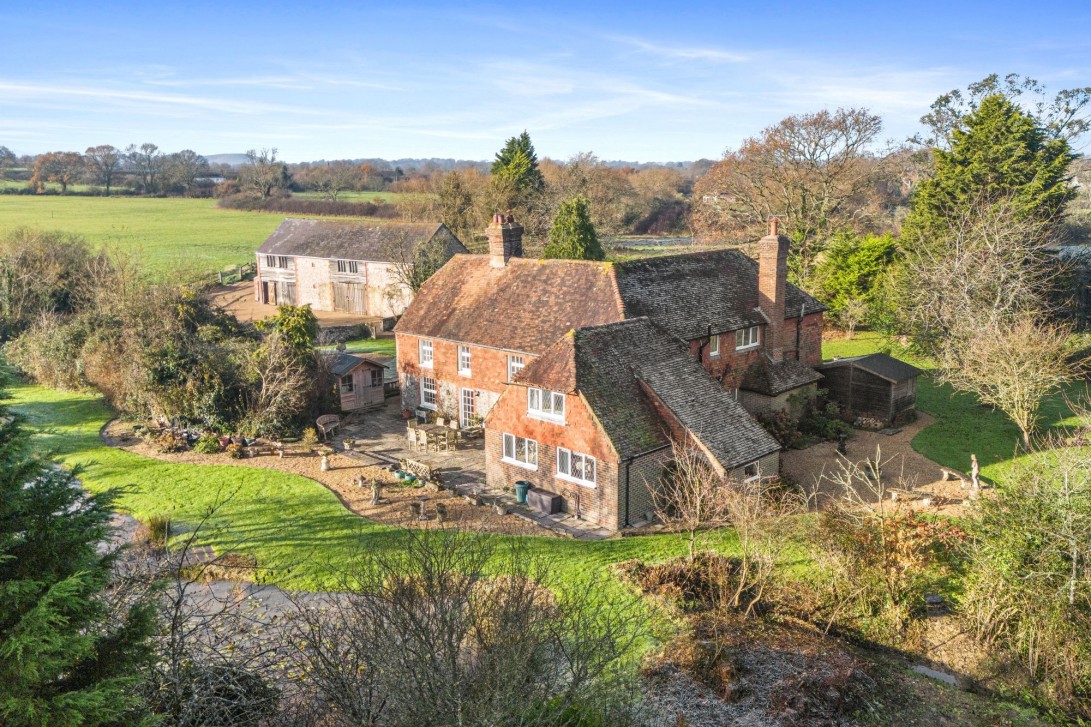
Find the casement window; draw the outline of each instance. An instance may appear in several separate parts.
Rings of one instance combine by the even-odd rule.
[[[349,273],[354,274],[358,273],[358,261],[341,260],[336,260],[337,273]]]
[[[508,379],[509,382],[513,381],[515,377],[525,366],[525,359],[523,356],[515,355],[510,355],[507,357]]]
[[[437,409],[437,396],[436,379],[428,377],[420,377],[420,407],[435,410]]]
[[[430,340],[419,340],[419,363],[420,367],[433,368],[433,342]]]
[[[383,371],[375,369],[371,370],[371,387],[378,387],[383,385]]]
[[[537,469],[538,463],[538,443],[534,440],[505,433],[503,437],[503,461],[512,464],[529,469]]]
[[[460,346],[458,348],[458,374],[465,376],[471,376],[471,350],[469,346]]]
[[[720,335],[714,335],[710,337],[709,346],[709,352],[710,358],[717,359],[720,357]]]
[[[736,330],[735,334],[736,338],[735,350],[740,350],[753,348],[759,345],[760,340],[759,327],[756,326],[747,328]]]
[[[745,482],[750,482],[758,480],[760,475],[758,462],[757,461],[744,465],[743,471]]]
[[[352,393],[354,390],[354,385],[353,376],[351,374],[340,377],[340,389],[342,393]]]
[[[563,393],[534,388],[528,388],[528,416],[564,424],[565,416],[565,397]]]
[[[557,448],[557,475],[560,479],[569,480],[585,486],[595,486],[596,480],[596,461],[594,457],[574,452],[564,448]]]
[[[265,262],[267,268],[281,268],[285,269],[289,267],[289,256],[283,256],[265,255]]]

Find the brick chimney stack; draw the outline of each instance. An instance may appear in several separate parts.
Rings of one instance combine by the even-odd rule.
[[[758,306],[770,321],[765,331],[764,348],[771,359],[778,362],[783,360],[784,342],[785,309],[787,262],[790,239],[778,233],[778,219],[774,216],[770,221],[769,234],[759,240],[758,293]]]
[[[486,233],[489,247],[490,263],[492,267],[499,268],[506,267],[508,260],[513,257],[523,257],[522,239],[523,227],[516,222],[511,214],[505,215],[497,213],[487,228]]]

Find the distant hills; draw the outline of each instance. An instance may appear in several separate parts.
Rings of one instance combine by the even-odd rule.
[[[486,171],[491,165],[491,161],[481,160],[463,160],[448,158],[405,158],[388,160],[379,158],[360,158],[348,160],[343,159],[331,160],[320,159],[307,162],[316,165],[334,161],[341,162],[348,161],[354,164],[370,163],[378,168],[400,168],[405,171],[426,169],[445,171],[470,167],[475,167]],[[667,167],[686,169],[693,165],[692,161],[655,163],[630,162],[618,160],[601,160],[600,163],[612,167],[633,167],[639,169],[644,168]],[[208,162],[213,165],[226,164],[236,168],[248,162],[245,153],[225,153],[221,154],[205,155]]]

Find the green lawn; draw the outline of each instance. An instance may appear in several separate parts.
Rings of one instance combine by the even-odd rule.
[[[912,443],[914,449],[935,462],[963,471],[970,471],[972,453],[977,455],[983,477],[994,481],[1003,476],[1016,460],[1024,457],[1041,458],[1049,454],[1024,455],[1018,452],[1021,441],[1020,430],[1002,413],[982,405],[973,395],[956,392],[948,385],[936,383],[927,373],[918,380],[917,399],[918,409],[935,417],[937,421],[917,434]],[[1087,382],[1081,381],[1071,384],[1045,401],[1041,409],[1043,430],[1055,430],[1076,424],[1065,398],[1074,399],[1086,393]],[[825,358],[856,356],[882,350],[885,340],[878,334],[865,331],[850,341],[838,339],[823,342],[823,354]],[[929,363],[895,347],[892,354],[923,369],[931,368]]]
[[[392,356],[396,356],[396,345],[394,336],[389,337],[371,338],[354,340],[345,342],[347,352],[352,353],[371,353]],[[333,350],[333,346],[322,347],[325,350]]]
[[[44,449],[55,451],[65,465],[83,467],[81,479],[92,492],[120,488],[119,506],[139,518],[171,512],[176,524],[191,528],[214,504],[221,503],[203,540],[221,552],[238,551],[254,554],[263,570],[263,580],[290,588],[319,589],[335,587],[339,571],[358,554],[379,548],[398,546],[398,531],[351,514],[328,489],[310,479],[273,470],[228,465],[208,466],[169,463],[108,447],[100,441],[99,431],[112,415],[98,396],[22,384],[11,389],[13,408],[27,417],[31,426],[38,430],[34,441]],[[685,553],[685,545],[677,534],[590,542],[548,537],[521,538],[528,549],[552,559],[563,583],[628,558],[659,560]],[[730,530],[710,535],[710,543],[728,552],[735,548],[735,536]]]
[[[255,250],[284,218],[284,214],[275,214],[227,210],[216,208],[216,199],[0,195],[0,235],[21,226],[47,230],[58,230],[81,235],[97,246],[108,246],[138,255],[154,274],[193,277],[234,265],[253,261]]]

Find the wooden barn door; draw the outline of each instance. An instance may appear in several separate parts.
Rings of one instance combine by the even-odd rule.
[[[366,286],[350,283],[334,283],[334,310],[341,311],[366,314],[367,310],[366,299]]]

